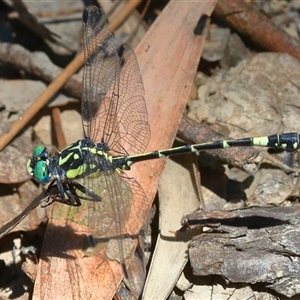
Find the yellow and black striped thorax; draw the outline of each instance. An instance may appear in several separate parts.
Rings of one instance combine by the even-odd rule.
[[[43,184],[50,182],[54,178],[59,181],[63,182],[92,175],[97,176],[102,172],[121,172],[124,170],[128,170],[130,163],[127,156],[113,157],[108,153],[109,149],[106,143],[99,143],[95,144],[90,138],[86,138],[73,143],[61,151],[53,155],[50,154],[46,147],[42,146],[39,146],[34,149],[32,156],[27,162],[27,170],[37,181]]]
[[[54,157],[50,158],[49,168],[50,172],[54,172],[53,176],[57,170],[60,173],[59,176],[61,180],[70,179],[80,178],[84,177],[100,172],[105,172],[112,171],[116,170],[117,166],[112,162],[112,157],[108,153],[108,146],[104,143],[94,144],[89,138],[85,138],[74,143],[70,145],[64,149]]]

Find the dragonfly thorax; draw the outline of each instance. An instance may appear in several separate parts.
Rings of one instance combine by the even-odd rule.
[[[45,146],[39,146],[34,149],[32,156],[27,162],[27,169],[29,173],[34,179],[40,183],[45,184],[49,182],[54,178],[61,182],[68,180],[85,177],[94,174],[105,171],[114,170],[115,168],[111,161],[111,157],[107,153],[108,146],[104,143],[94,144],[91,139],[86,138],[73,143],[62,150],[62,151],[51,156]]]

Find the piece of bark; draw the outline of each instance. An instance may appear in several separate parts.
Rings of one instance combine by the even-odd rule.
[[[243,35],[249,37],[253,42],[270,51],[288,53],[297,58],[300,59],[300,43],[275,25],[263,14],[257,11],[244,1],[218,1],[213,14],[218,18],[224,19],[231,27],[239,32]]]
[[[189,255],[193,273],[199,276],[220,275],[230,282],[242,282],[252,284],[259,283],[287,297],[291,297],[300,293],[299,277],[300,267],[300,239],[299,235],[300,223],[300,207],[282,207],[259,208],[231,211],[219,211],[208,213],[201,212],[188,215],[185,219],[186,224],[213,227],[212,229],[200,235],[191,242],[189,250]]]

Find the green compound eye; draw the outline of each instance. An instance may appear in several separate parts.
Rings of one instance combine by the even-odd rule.
[[[40,146],[35,147],[32,153],[32,157],[35,158],[39,158],[43,160],[47,159],[49,157],[49,153],[47,149],[43,146],[40,145]]]
[[[51,179],[51,175],[48,168],[48,160],[50,155],[48,150],[44,146],[40,145],[40,146],[35,147],[32,153],[32,158],[28,159],[26,165],[28,173],[35,178],[38,182],[42,183],[46,183],[50,181]]]
[[[34,173],[34,178],[40,183],[44,184],[49,182],[51,180],[51,176],[49,171],[47,163],[45,161],[39,160],[41,161],[37,161],[35,165],[33,175]]]

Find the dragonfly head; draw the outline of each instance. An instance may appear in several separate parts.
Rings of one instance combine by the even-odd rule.
[[[51,175],[52,175],[49,169],[49,157],[50,155],[48,150],[43,146],[38,146],[33,150],[32,154],[32,158],[28,159],[26,166],[27,166],[27,170],[30,175],[34,177],[34,179],[40,183],[44,184],[50,182],[51,180]]]

